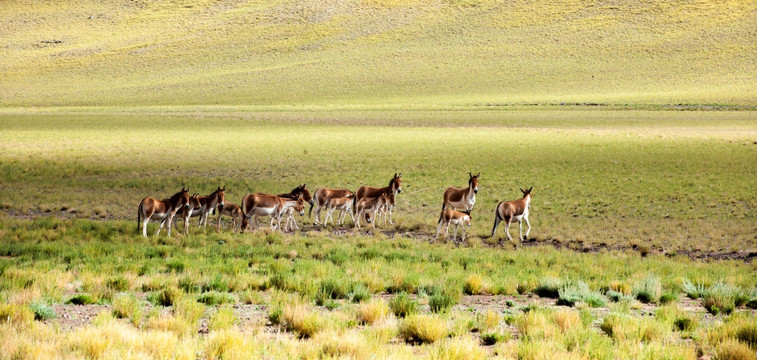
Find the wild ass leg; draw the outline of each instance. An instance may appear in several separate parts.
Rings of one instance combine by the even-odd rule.
[[[143,230],[142,232],[144,237],[147,237],[147,226],[149,222],[150,218],[151,215],[147,216],[143,222]]]
[[[505,229],[507,237],[511,242],[512,240],[512,238],[510,234],[509,233],[509,229],[511,225],[512,219],[510,218],[506,219],[505,218],[506,223],[506,227]]]
[[[527,237],[528,238],[531,228],[531,226],[527,216],[524,216],[523,220],[524,219],[527,225],[527,229],[526,234],[523,239],[524,241]]]
[[[460,226],[456,224],[454,233],[453,238],[453,242],[456,243],[457,243],[457,238],[456,240],[457,232],[459,227]]]
[[[329,220],[330,218],[333,224],[333,213],[335,210],[335,208],[332,208],[327,210],[325,218],[323,221],[323,226],[327,226],[329,222]]]
[[[155,234],[155,236],[158,236],[164,225],[166,221],[165,217],[161,222],[158,229]]]
[[[432,242],[437,239],[438,239],[440,233],[443,226],[443,222],[441,221],[440,220],[437,227],[437,231],[434,237],[431,241]]]
[[[392,220],[392,213],[393,207],[389,207],[388,212],[389,217],[389,221],[391,225],[395,225],[394,224]]]
[[[448,239],[448,236],[449,230],[451,223],[451,221],[450,220],[447,224],[445,231],[444,237],[445,243]]]

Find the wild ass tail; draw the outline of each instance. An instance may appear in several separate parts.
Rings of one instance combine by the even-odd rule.
[[[355,195],[352,199],[352,210],[353,214],[355,214],[357,213],[356,208],[357,197]]]
[[[318,191],[316,191],[313,197],[313,202],[310,203],[309,211],[308,214],[308,218],[310,218],[312,214],[312,209],[313,211],[314,204],[318,202]]]
[[[139,233],[139,230],[141,223],[142,210],[143,204],[141,201],[138,207],[138,221],[137,226],[138,224],[137,230]]]

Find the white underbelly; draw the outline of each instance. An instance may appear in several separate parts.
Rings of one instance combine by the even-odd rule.
[[[514,222],[521,222],[523,217],[523,215],[517,215],[519,216],[514,216],[512,220]]]
[[[274,213],[275,208],[255,208],[253,211],[255,216],[268,216]]]

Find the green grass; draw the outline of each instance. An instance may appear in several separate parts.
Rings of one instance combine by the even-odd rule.
[[[136,233],[135,211],[143,196],[167,197],[185,184],[201,194],[226,184],[228,201],[239,202],[246,192],[283,192],[305,182],[312,191],[321,186],[356,188],[361,185],[384,185],[393,173],[402,171],[404,192],[398,196],[395,220],[399,229],[433,235],[442,192],[449,185],[463,186],[468,171],[481,171],[482,178],[470,232],[472,240],[490,234],[496,202],[519,197],[518,187],[535,186],[531,211],[532,237],[572,247],[643,245],[655,251],[747,251],[755,249],[754,229],[756,200],[750,190],[756,187],[754,142],[757,136],[753,112],[587,111],[522,110],[353,112],[343,111],[208,113],[170,116],[148,113],[119,115],[33,114],[0,116],[0,179],[14,190],[0,200],[5,211],[40,214],[65,214],[72,216],[129,219]],[[112,226],[98,223],[77,222],[87,237],[117,235]],[[145,269],[180,272],[187,270],[182,263],[172,259]],[[337,251],[324,255],[337,264],[345,260]],[[175,156],[165,157],[163,148],[170,147]],[[156,256],[169,256],[158,248]],[[496,236],[504,237],[502,228]]]
[[[223,104],[270,106],[309,105],[349,107],[391,107],[563,102],[754,105],[756,75],[752,64],[757,38],[753,31],[755,4],[747,1],[671,3],[659,2],[632,2],[616,4],[572,0],[544,4],[539,2],[463,1],[370,1],[338,4],[313,0],[218,3],[211,1],[179,1],[163,3],[117,1],[110,3],[69,0],[50,4],[4,1],[0,18],[5,33],[0,42],[5,54],[0,65],[0,106]]]

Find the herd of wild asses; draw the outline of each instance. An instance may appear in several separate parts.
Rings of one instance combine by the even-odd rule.
[[[147,225],[150,220],[160,220],[160,225],[156,233],[157,236],[167,222],[168,236],[176,219],[183,219],[184,233],[188,234],[190,217],[199,217],[199,225],[207,227],[208,217],[214,212],[218,213],[216,227],[220,229],[222,215],[230,216],[233,222],[232,229],[236,229],[239,220],[241,232],[257,227],[257,218],[271,216],[270,228],[286,231],[299,229],[294,216],[295,212],[303,217],[306,202],[310,204],[309,217],[315,208],[314,225],[334,224],[333,212],[340,211],[336,224],[343,225],[346,213],[350,215],[356,229],[361,229],[361,218],[373,227],[381,216],[393,226],[392,211],[395,205],[395,197],[402,192],[401,174],[394,174],[387,187],[360,186],[355,193],[346,189],[318,188],[312,196],[305,184],[299,185],[290,192],[276,195],[257,193],[246,194],[239,205],[226,201],[225,187],[219,187],[209,195],[189,194],[189,188],[184,188],[168,199],[160,200],[149,197],[143,198],[138,207],[138,225],[142,225],[142,235],[147,237]],[[444,238],[448,236],[450,226],[455,225],[453,240],[457,241],[457,229],[462,226],[462,240],[464,242],[467,230],[471,225],[471,211],[476,201],[480,174],[469,173],[468,187],[459,188],[450,186],[445,191],[435,239],[445,229]],[[491,234],[493,238],[500,221],[506,221],[505,233],[510,240],[509,228],[513,220],[519,224],[519,239],[526,239],[531,228],[528,218],[532,187],[522,191],[523,198],[512,201],[502,201],[496,206],[494,223]],[[528,227],[524,238],[522,231],[522,220]],[[325,218],[321,218],[321,210],[325,210]],[[286,220],[282,229],[282,217]]]

